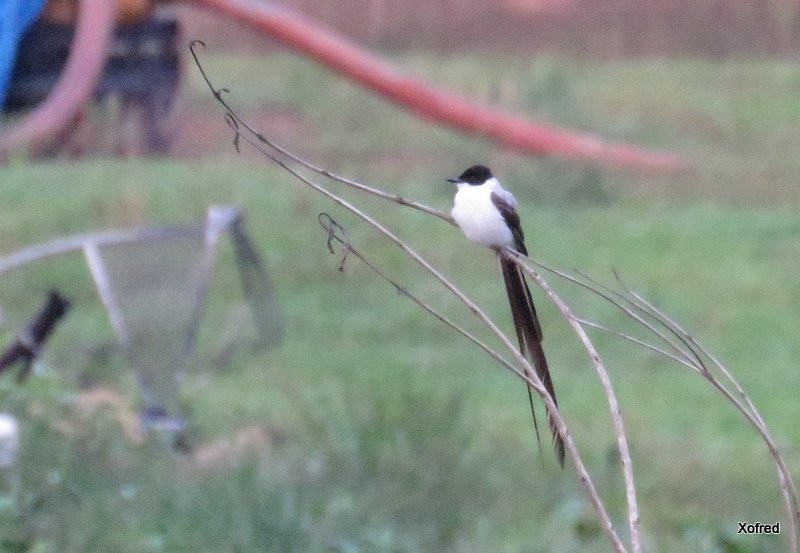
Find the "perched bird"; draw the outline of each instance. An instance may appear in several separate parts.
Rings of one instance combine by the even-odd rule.
[[[502,247],[508,247],[524,255],[528,255],[513,194],[504,189],[488,167],[481,165],[473,165],[466,170],[457,178],[446,179],[457,185],[451,216],[469,240],[477,244],[494,249],[499,254]],[[553,400],[557,404],[554,388],[542,345],[542,331],[524,274],[514,262],[500,256],[501,267],[521,354],[528,359]],[[557,432],[552,416],[549,421],[559,464],[563,467],[565,454],[563,441]],[[527,389],[533,412],[531,392]]]

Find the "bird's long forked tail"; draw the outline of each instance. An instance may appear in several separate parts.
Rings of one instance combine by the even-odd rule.
[[[501,266],[521,353],[531,362],[537,375],[557,406],[557,401],[551,377],[542,345],[542,333],[530,291],[521,270],[513,261],[501,258]],[[553,437],[554,446],[559,464],[563,469],[565,457],[564,443],[556,428],[553,418],[548,416],[549,424]],[[537,439],[539,438],[537,427]]]

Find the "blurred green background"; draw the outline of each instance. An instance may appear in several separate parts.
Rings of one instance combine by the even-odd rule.
[[[1,277],[0,298],[7,320],[0,333],[6,344],[51,286],[72,298],[74,309],[55,334],[35,375],[21,386],[7,376],[0,381],[3,410],[15,413],[21,424],[20,493],[15,504],[0,506],[0,551],[220,552],[601,551],[610,550],[569,464],[559,471],[544,438],[544,460],[539,457],[523,386],[482,353],[420,310],[351,257],[339,273],[339,257],[329,255],[316,215],[325,210],[347,228],[353,244],[402,285],[496,344],[449,295],[388,242],[253,152],[234,153],[228,128],[194,67],[188,67],[175,121],[176,153],[171,159],[14,160],[0,170],[0,255],[64,234],[145,224],[201,221],[210,202],[240,205],[268,268],[287,319],[285,340],[266,354],[242,347],[226,352],[225,331],[242,300],[230,247],[222,247],[194,365],[181,391],[195,452],[182,455],[134,435],[139,392],[121,354],[97,356],[94,345],[112,339],[109,324],[81,259],[47,261]],[[482,103],[620,141],[675,151],[687,161],[687,169],[673,174],[645,174],[553,159],[531,159],[417,120],[299,57],[277,51],[263,54],[217,51],[211,41],[203,59],[214,83],[231,88],[231,103],[260,131],[326,168],[446,210],[454,192],[444,180],[474,163],[487,163],[517,197],[530,252],[541,261],[613,282],[612,270],[680,320],[736,374],[760,410],[796,475],[800,460],[800,371],[800,217],[800,157],[800,66],[793,60],[630,59],[598,62],[557,56],[511,57],[486,51],[461,56],[419,52],[394,53],[393,60],[409,73]],[[737,521],[785,523],[774,468],[756,433],[700,377],[613,337],[594,336],[619,393],[636,470],[645,548],[651,551],[756,552],[785,550],[787,536],[737,536]],[[564,416],[620,532],[625,535],[625,499],[605,400],[585,353],[555,309],[534,289],[545,331],[545,344]],[[510,332],[510,322],[494,255],[469,244],[457,230],[427,216],[334,187],[384,222],[456,282]],[[625,329],[621,314],[565,283],[547,277],[582,316]],[[79,386],[87,379],[117,394],[98,399]]]

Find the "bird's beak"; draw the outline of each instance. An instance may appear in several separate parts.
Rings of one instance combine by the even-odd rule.
[[[459,179],[455,178],[447,178],[446,181],[452,183],[457,184],[461,182]]]

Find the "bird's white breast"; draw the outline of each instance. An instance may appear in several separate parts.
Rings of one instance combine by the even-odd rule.
[[[458,190],[454,199],[454,206],[450,214],[469,240],[482,246],[491,247],[513,246],[514,242],[513,236],[504,219],[491,200],[491,192],[500,187],[495,178],[481,185],[473,186],[463,183],[458,183]]]

